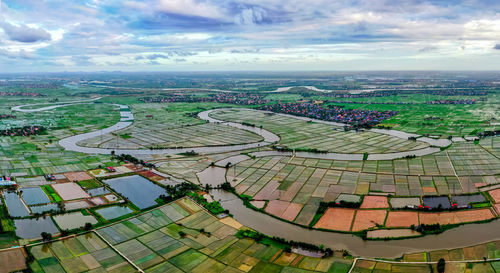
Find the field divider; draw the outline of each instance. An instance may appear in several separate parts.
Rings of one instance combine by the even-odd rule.
[[[356,262],[360,260],[370,261],[383,263],[398,264],[404,264],[425,265],[429,265],[436,264],[439,262],[437,261],[415,262],[393,261],[379,259],[373,258],[368,258],[356,257],[353,262],[349,271],[347,272],[349,273],[353,272]],[[492,258],[490,259],[466,260],[447,260],[444,262],[449,263],[474,263],[491,262],[500,261],[500,258]]]
[[[95,230],[93,230],[94,235],[95,234],[102,240],[111,248],[118,254],[123,258],[130,264],[138,270],[138,272],[144,273],[144,271],[134,263],[125,255],[122,253],[117,249],[102,236]]]

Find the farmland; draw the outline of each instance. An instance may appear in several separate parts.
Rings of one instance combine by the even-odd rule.
[[[202,103],[192,105],[184,103],[173,103],[168,106],[152,104],[138,104],[133,107],[134,116],[136,121],[132,127],[116,132],[89,139],[79,143],[81,146],[108,148],[123,148],[130,149],[153,148],[194,147],[239,144],[257,142],[261,140],[261,137],[247,131],[236,129],[227,126],[216,124],[205,124],[200,120],[195,118],[196,112],[202,109],[209,109],[219,104]]]
[[[27,265],[35,272],[347,272],[410,272],[431,272],[439,258],[445,258],[453,272],[498,272],[498,220],[500,213],[500,141],[496,134],[498,95],[493,83],[460,82],[464,85],[478,85],[477,89],[417,88],[409,90],[383,83],[373,92],[352,93],[343,89],[321,92],[302,87],[274,90],[279,87],[264,80],[260,87],[242,86],[241,90],[153,89],[138,83],[139,88],[88,83],[80,88],[56,88],[28,98],[13,93],[0,102],[0,130],[25,126],[42,126],[47,129],[40,134],[0,137],[0,176],[5,186],[1,189],[0,216],[0,262],[13,259],[11,270],[23,269]],[[83,136],[76,146],[100,149],[72,150],[60,140],[104,129],[105,133]],[[297,242],[286,242],[271,235],[306,244],[305,249],[297,248]],[[111,129],[120,121],[126,121],[127,128]],[[329,253],[326,248],[334,248],[332,253],[321,259],[321,253]],[[363,258],[379,255],[386,261]],[[10,109],[23,104],[25,112]],[[85,100],[72,106],[64,101]],[[346,85],[358,90],[361,86]]]
[[[368,132],[355,133],[353,132],[344,132],[342,127],[329,126],[321,123],[314,123],[274,114],[267,114],[259,112],[234,109],[235,110],[221,110],[212,113],[212,117],[227,121],[251,123],[271,131],[279,135],[281,139],[280,144],[292,149],[315,149],[325,151],[341,153],[389,153],[420,149],[429,146],[425,143],[415,142],[385,135]]]

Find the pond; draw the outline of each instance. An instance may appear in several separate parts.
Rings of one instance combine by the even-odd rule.
[[[83,215],[82,212],[78,211],[76,212],[70,213],[62,215],[58,215],[53,217],[54,220],[61,229],[71,230],[77,228],[84,227],[86,223],[95,224],[97,224],[98,221],[91,215]]]
[[[140,209],[144,209],[152,206],[157,205],[156,199],[158,199],[161,194],[167,195],[165,189],[157,185],[143,177],[138,175],[109,179],[104,181],[106,183],[114,190],[131,201],[135,205]]]
[[[49,233],[53,235],[59,232],[56,226],[50,217],[34,219],[22,219],[14,220],[14,224],[16,228],[16,235],[22,238],[27,239],[36,239],[41,238],[41,232],[45,232]]]
[[[98,187],[100,188],[89,189],[88,188],[87,193],[91,195],[92,196],[97,196],[104,195],[110,193],[105,187]]]
[[[486,201],[485,197],[481,194],[474,194],[472,195],[462,195],[452,196],[452,201],[457,204],[458,207],[466,207],[471,203],[475,203],[484,202]]]
[[[109,220],[114,219],[133,212],[129,207],[123,206],[110,206],[112,207],[108,207],[96,210],[96,212],[100,214],[101,216],[107,220]]]
[[[451,204],[449,198],[446,196],[426,196],[422,198],[423,204],[424,206],[428,206],[431,208],[438,208],[447,209],[451,208]]]
[[[55,211],[60,211],[60,209],[58,205],[56,204],[45,204],[47,205],[30,206],[30,210],[31,210],[33,214],[40,213],[48,212],[52,210]]]
[[[28,209],[16,192],[12,192],[4,191],[3,193],[6,205],[8,209],[9,214],[13,217],[23,217],[30,216],[30,213]]]
[[[24,188],[21,188],[20,191],[22,191],[22,197],[27,205],[34,205],[45,204],[50,203],[50,200],[43,190],[39,187],[28,187]]]

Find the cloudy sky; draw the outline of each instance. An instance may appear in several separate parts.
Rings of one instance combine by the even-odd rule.
[[[500,70],[500,0],[437,0],[431,1],[407,0],[155,0],[0,0],[0,72],[21,71],[89,71],[112,70],[132,71],[237,70],[492,70]]]

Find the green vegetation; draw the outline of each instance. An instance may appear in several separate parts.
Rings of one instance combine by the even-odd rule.
[[[41,186],[42,190],[47,194],[53,203],[58,203],[63,201],[62,199],[55,191],[50,185],[45,185]]]

